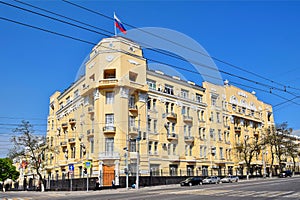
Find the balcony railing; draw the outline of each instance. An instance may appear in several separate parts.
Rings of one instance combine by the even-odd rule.
[[[193,117],[185,115],[184,114],[183,119],[185,122],[192,122],[193,121]]]
[[[194,140],[194,136],[184,136],[184,140],[187,142],[193,142]]]
[[[166,112],[166,117],[169,119],[177,119],[177,114],[173,112],[168,112],[167,114]]]
[[[114,86],[118,84],[118,79],[112,78],[110,79],[103,79],[99,81],[100,87],[105,87]]]
[[[170,133],[168,134],[167,135],[167,139],[177,140],[178,139],[178,135],[175,133]]]
[[[112,125],[107,125],[103,127],[103,132],[106,133],[115,133],[116,129],[116,127]]]
[[[112,152],[106,151],[108,152],[100,152],[99,155],[99,159],[102,160],[111,160],[120,159],[120,154],[117,152]]]

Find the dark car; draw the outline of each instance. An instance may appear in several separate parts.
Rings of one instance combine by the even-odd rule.
[[[190,177],[186,179],[185,180],[180,182],[180,185],[183,186],[189,186],[198,185],[202,185],[202,178],[198,177]]]
[[[291,177],[292,177],[293,174],[292,171],[288,170],[284,171],[282,171],[279,175],[280,178]]]

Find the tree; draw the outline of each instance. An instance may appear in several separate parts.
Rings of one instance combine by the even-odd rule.
[[[247,169],[247,175],[248,177],[251,167],[251,163],[255,155],[260,152],[262,146],[262,142],[257,139],[259,138],[253,137],[255,138],[250,138],[250,137],[246,135],[242,141],[243,142],[236,143],[235,148],[237,151],[239,155],[240,159],[244,161],[246,165]]]
[[[292,129],[287,127],[288,126],[287,122],[283,122],[285,123],[278,124],[275,126],[271,127],[267,129],[267,133],[264,139],[264,144],[269,146],[269,148],[271,152],[271,172],[273,171],[274,161],[277,156],[278,160],[280,171],[282,171],[284,167],[283,162],[285,158],[287,155],[292,157],[294,163],[297,156],[296,154],[296,145],[291,140],[290,133],[291,135]]]
[[[16,168],[13,164],[12,160],[8,158],[0,158],[0,181],[3,181],[9,178],[12,178],[10,179],[14,180],[18,179],[19,175],[19,173],[16,169]]]
[[[11,139],[14,145],[12,149],[10,149],[9,156],[11,159],[16,158],[27,159],[28,161],[28,167],[29,167],[35,171],[39,178],[39,181],[41,185],[41,191],[44,191],[44,183],[43,178],[41,172],[43,170],[44,164],[44,158],[46,151],[53,151],[53,149],[49,148],[47,144],[46,145],[45,137],[43,137],[37,136],[33,134],[34,132],[33,127],[30,123],[26,121],[22,121],[22,122],[18,127],[12,131],[18,135],[19,136],[13,136]]]

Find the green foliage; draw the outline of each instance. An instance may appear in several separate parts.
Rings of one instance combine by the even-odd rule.
[[[11,159],[7,158],[0,158],[0,181],[3,181],[7,179],[8,178],[10,178],[14,180],[18,179],[19,175],[19,172],[17,171],[15,166],[13,166],[13,163]]]

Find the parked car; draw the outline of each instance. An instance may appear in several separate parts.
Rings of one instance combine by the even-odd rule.
[[[282,171],[279,175],[280,178],[291,177],[292,177],[293,174],[292,171],[288,170],[284,171]]]
[[[222,184],[223,183],[227,183],[238,182],[239,180],[238,176],[234,176],[228,175],[230,176],[227,176],[221,179]]]
[[[183,186],[189,186],[198,185],[202,185],[202,178],[198,177],[190,177],[186,179],[185,180],[180,182],[180,185]]]
[[[210,184],[215,183],[216,184],[220,183],[220,178],[216,176],[210,176],[208,177],[204,179],[203,179],[202,183],[205,184]]]

